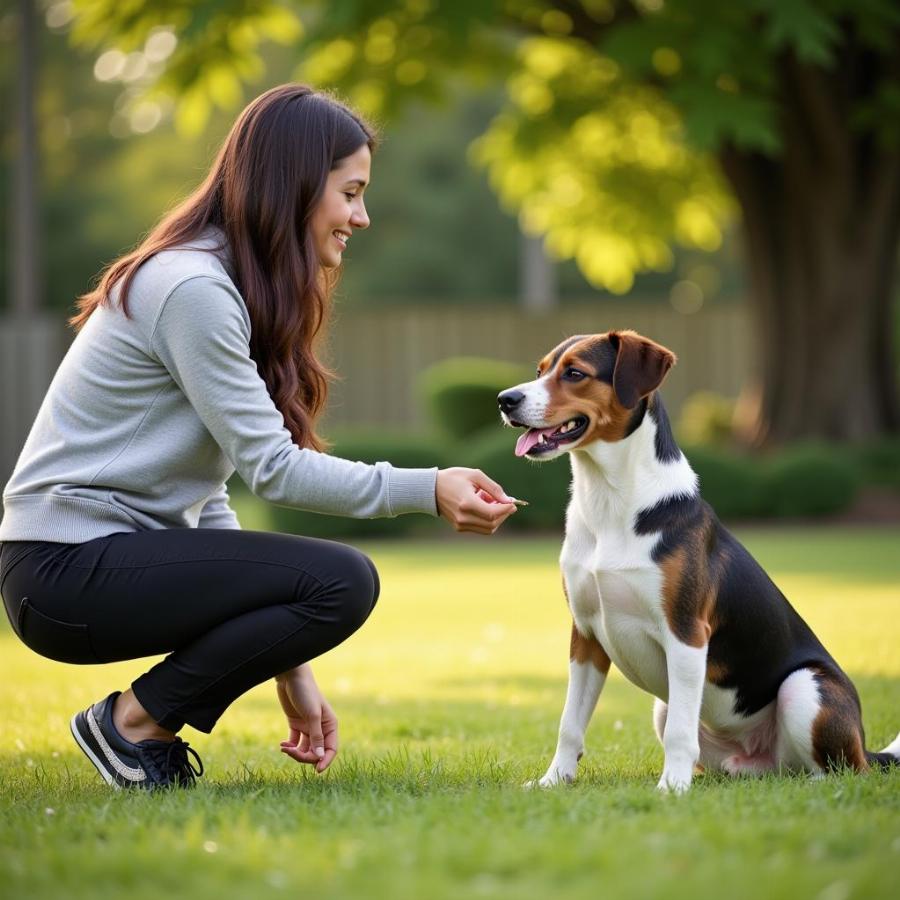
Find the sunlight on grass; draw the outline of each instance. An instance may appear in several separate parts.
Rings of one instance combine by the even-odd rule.
[[[314,884],[339,897],[497,896],[536,897],[562,889],[566,896],[593,896],[602,884],[613,895],[713,896],[727,882],[729,897],[755,897],[756,872],[764,873],[771,897],[887,897],[900,852],[898,775],[836,775],[818,783],[784,777],[744,783],[703,777],[684,803],[664,803],[652,789],[663,759],[650,726],[651,700],[614,672],[588,734],[588,749],[576,787],[536,794],[520,790],[521,781],[541,773],[552,752],[565,691],[570,620],[560,591],[557,539],[485,541],[451,536],[446,542],[368,544],[383,580],[380,604],[363,630],[315,664],[318,679],[341,720],[342,751],[328,775],[316,779],[277,752],[284,733],[271,685],[259,686],[232,706],[212,737],[185,730],[209,771],[193,794],[156,797],[110,795],[67,734],[70,714],[114,689],[125,687],[150,661],[91,667],[64,666],[36,657],[6,629],[0,632],[2,715],[0,869],[13,896],[114,896],[127,889],[130,895],[252,896],[258,889],[296,891]],[[780,530],[746,532],[743,539],[858,685],[870,747],[881,747],[900,729],[899,531]]]

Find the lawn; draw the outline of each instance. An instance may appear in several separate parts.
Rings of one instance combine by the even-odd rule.
[[[316,664],[317,676],[341,720],[342,751],[329,773],[317,778],[277,752],[284,735],[271,685],[262,685],[234,704],[211,737],[187,730],[209,772],[195,792],[155,795],[110,793],[67,733],[71,712],[129,682],[148,662],[73,668],[41,659],[22,647],[7,628],[1,631],[0,728],[0,896],[87,898],[313,896],[319,898],[458,898],[707,897],[842,900],[896,896],[900,860],[900,771],[863,777],[842,773],[820,781],[776,776],[756,781],[701,777],[685,797],[661,797],[654,790],[663,759],[650,725],[651,700],[613,671],[590,730],[581,774],[575,786],[530,793],[519,785],[542,772],[553,750],[566,682],[569,621],[559,587],[556,540],[477,539],[450,535],[445,542],[366,545],[382,572],[383,592],[373,617],[361,632]],[[782,529],[739,534],[858,684],[870,748],[886,745],[900,726],[900,529]]]

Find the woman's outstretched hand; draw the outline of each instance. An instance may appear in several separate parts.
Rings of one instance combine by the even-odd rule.
[[[501,486],[476,469],[456,467],[440,470],[437,475],[436,496],[438,512],[459,532],[473,532],[483,534],[493,534],[500,526],[517,509],[514,499],[508,496]]]
[[[309,665],[305,664],[276,677],[277,694],[289,726],[289,738],[280,744],[281,751],[297,761],[314,765],[317,773],[321,773],[327,768],[335,757],[338,749],[338,724],[335,714],[319,690]]]

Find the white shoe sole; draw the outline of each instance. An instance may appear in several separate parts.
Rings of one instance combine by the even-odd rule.
[[[121,790],[122,786],[115,780],[84,740],[80,733],[76,723],[79,713],[75,713],[70,722],[70,730],[76,742],[106,782],[116,790]]]

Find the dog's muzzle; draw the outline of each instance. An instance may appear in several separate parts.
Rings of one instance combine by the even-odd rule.
[[[528,422],[529,416],[521,413],[520,409],[527,394],[517,388],[510,388],[498,394],[498,405],[507,423],[514,427],[519,427],[527,429],[517,442],[515,452],[517,456],[527,456],[532,459],[538,459],[580,439],[587,429],[588,419],[584,416],[576,416],[565,422],[550,426],[538,425]]]
[[[509,389],[502,392],[498,395],[498,405],[501,411],[509,416],[521,403],[525,396],[522,391],[515,389]]]

